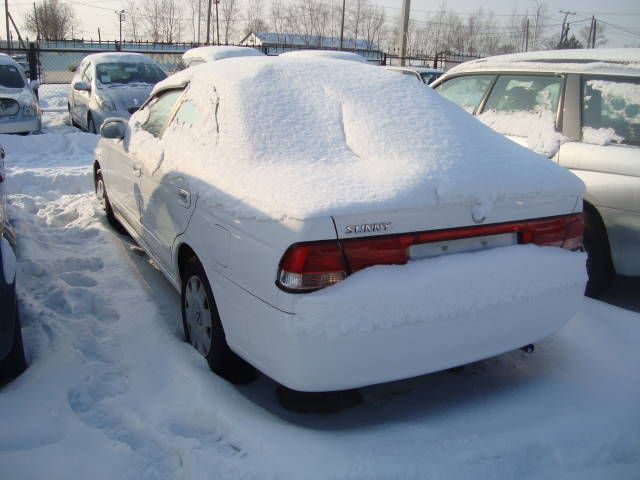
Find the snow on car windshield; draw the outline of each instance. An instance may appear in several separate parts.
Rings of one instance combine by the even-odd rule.
[[[0,65],[0,86],[8,88],[23,88],[25,85],[24,81],[17,68],[13,65]]]
[[[111,63],[101,63],[96,65],[96,70],[98,81],[103,85],[144,83],[145,84],[154,84],[166,78],[166,74],[158,67],[152,63],[144,62],[115,62]]]
[[[238,216],[299,219],[383,209],[420,208],[441,204],[539,196],[577,196],[584,190],[581,182],[564,169],[501,137],[414,79],[363,64],[328,59],[255,57],[230,59],[182,71],[157,86],[156,90],[190,83],[183,100],[199,111],[198,120],[183,122],[178,114],[161,136],[156,138],[141,128],[149,109],[142,109],[131,118],[130,151],[147,164],[149,171],[167,175],[179,172],[184,178],[205,184],[199,197]],[[185,161],[184,151],[189,151],[189,162]]]

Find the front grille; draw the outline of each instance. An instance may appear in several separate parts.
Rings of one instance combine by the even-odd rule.
[[[12,116],[17,114],[20,110],[20,105],[16,100],[8,98],[0,98],[0,116]]]
[[[139,110],[140,107],[132,107],[127,109],[130,114],[134,114],[135,112]]]

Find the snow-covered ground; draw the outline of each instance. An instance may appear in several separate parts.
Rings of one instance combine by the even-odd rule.
[[[18,234],[18,278],[23,330],[30,367],[20,378],[0,390],[0,479],[57,479],[364,478],[466,479],[471,478],[640,479],[640,314],[585,298],[579,314],[561,331],[538,345],[532,355],[517,351],[458,369],[362,389],[363,403],[335,414],[298,414],[285,410],[276,400],[274,383],[265,377],[248,386],[236,387],[211,374],[202,358],[182,338],[176,292],[128,237],[116,234],[109,227],[92,194],[91,161],[97,137],[68,127],[63,113],[50,112],[45,115],[45,135],[25,137],[0,136],[7,152],[10,213]]]

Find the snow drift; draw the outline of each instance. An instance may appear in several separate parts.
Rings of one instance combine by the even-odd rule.
[[[330,59],[259,57],[231,59],[187,69],[156,85],[155,91],[189,82],[185,100],[195,106],[199,121],[193,126],[179,122],[171,123],[160,141],[140,128],[143,112],[133,115],[129,149],[159,175],[177,171],[186,177],[213,208],[222,208],[240,217],[303,219],[334,214],[370,212],[382,206],[386,209],[420,208],[444,203],[492,201],[509,198],[578,196],[583,192],[583,184],[568,171],[503,138],[413,79],[367,65]]]

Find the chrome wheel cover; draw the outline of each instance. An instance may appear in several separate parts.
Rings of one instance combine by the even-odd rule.
[[[205,287],[198,276],[194,275],[188,279],[185,290],[184,297],[184,303],[185,323],[189,336],[189,340],[193,347],[205,357],[209,354],[212,337],[212,322],[211,311]]]
[[[96,195],[103,209],[106,209],[105,195],[105,191],[103,179],[99,178],[96,185]]]

